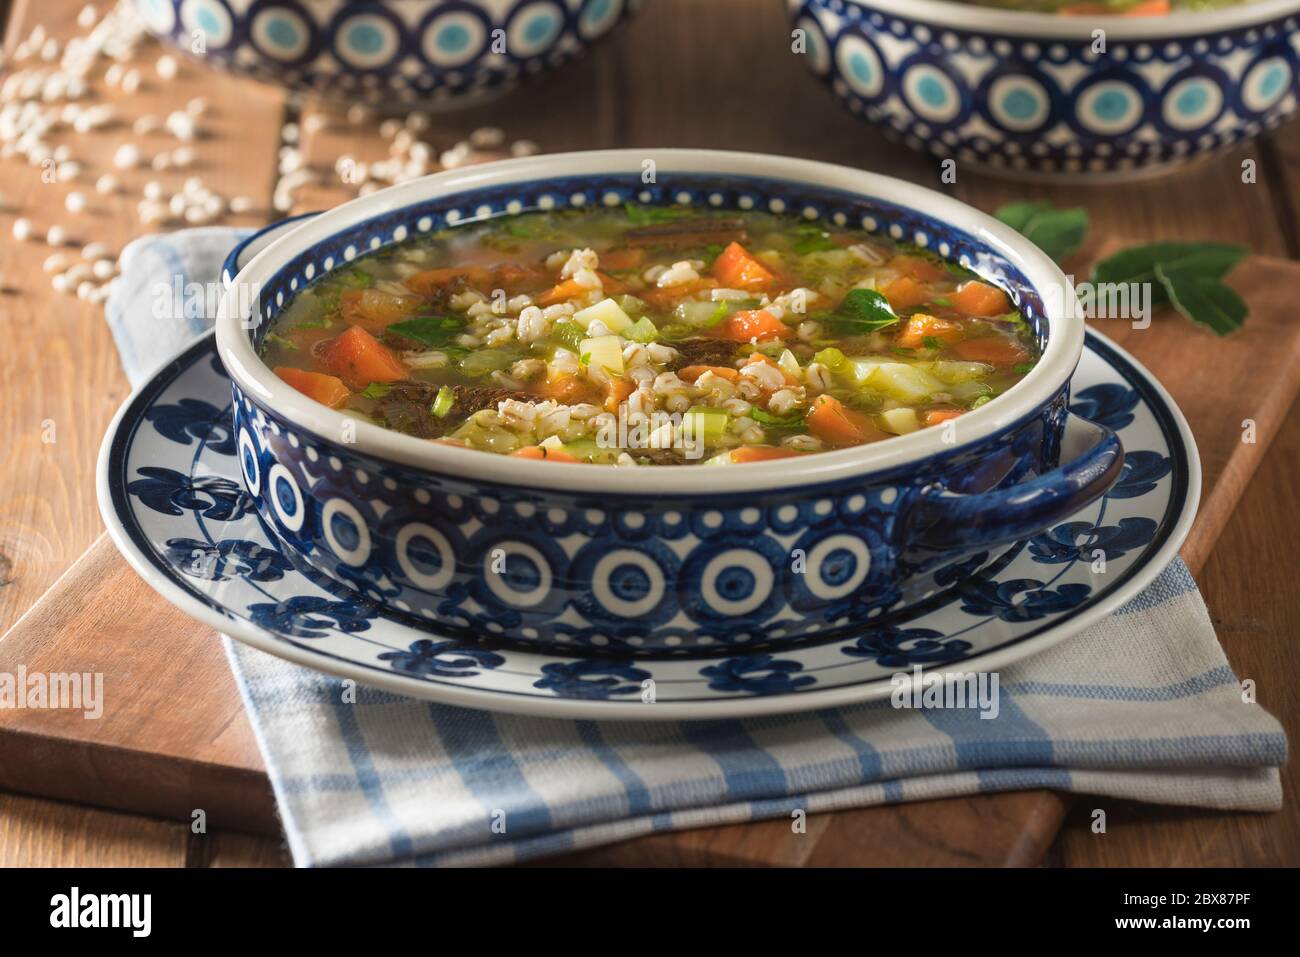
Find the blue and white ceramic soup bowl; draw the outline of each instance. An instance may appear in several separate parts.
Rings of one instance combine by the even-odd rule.
[[[233,381],[235,429],[243,478],[263,520],[297,560],[437,633],[630,654],[705,652],[780,645],[835,636],[929,599],[1003,556],[1013,542],[1052,526],[1103,494],[1119,475],[1124,456],[1114,432],[1067,415],[1068,382],[1083,350],[1083,320],[1061,307],[1065,278],[1049,259],[1015,232],[953,199],[897,180],[821,163],[772,156],[688,150],[631,150],[542,156],[445,173],[392,188],[268,232],[238,254],[216,327],[219,353]],[[298,290],[361,252],[448,226],[526,211],[625,203],[767,210],[861,226],[956,259],[1007,290],[1036,332],[1043,359],[1016,387],[963,417],[956,433],[934,428],[851,449],[776,461],[724,467],[631,467],[536,462],[437,444],[387,430],[316,403],[278,379],[256,353],[269,324]],[[647,159],[653,161],[655,183],[642,181]]]
[[[521,78],[541,73],[572,59],[615,28],[643,0],[387,0],[359,3],[342,0],[133,0],[149,32],[181,51],[235,72],[305,92],[382,106],[441,110],[473,105],[509,88]]]
[[[886,136],[937,156],[1016,178],[1078,179],[1094,182],[1166,171],[1270,130],[1296,113],[1300,58],[1300,0],[1261,0],[1207,12],[1177,12],[1157,17],[1073,16],[1020,12],[941,0],[786,0],[795,36],[803,38],[806,63],[853,111],[879,127]]]

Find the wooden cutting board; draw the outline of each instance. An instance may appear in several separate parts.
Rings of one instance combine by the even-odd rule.
[[[0,455],[0,630],[27,614],[0,642],[0,669],[83,668],[106,672],[109,706],[103,721],[64,720],[58,712],[0,713],[0,860],[8,831],[25,855],[34,834],[58,848],[48,860],[67,864],[80,841],[103,863],[103,850],[126,830],[166,844],[182,826],[1,793],[16,790],[182,820],[197,806],[210,813],[208,863],[273,858],[273,842],[220,829],[220,824],[278,835],[269,788],[218,644],[212,636],[153,596],[101,540],[67,572],[101,528],[93,497],[93,466],[101,432],[127,390],[99,308],[52,293],[39,267],[47,251],[39,243],[0,243],[0,319],[12,346],[1,351]],[[930,159],[889,143],[834,101],[791,51],[783,7],[757,0],[655,0],[655,16],[641,16],[586,60],[484,107],[439,117],[428,139],[444,150],[482,125],[499,126],[550,151],[666,145],[786,153],[873,170],[944,190],[985,211],[1022,198],[1089,208],[1095,236],[1134,241],[1213,238],[1248,243],[1261,254],[1287,256],[1299,249],[1294,200],[1300,191],[1300,123],[1173,177],[1105,188],[1007,183],[962,172],[958,184],[945,185]],[[566,857],[577,863],[942,865],[1039,863],[1061,824],[1069,799],[1039,790],[816,815],[797,838],[784,820],[659,835]],[[1184,554],[1198,569],[1295,394],[1295,328],[1286,311],[1298,277],[1285,263],[1260,261],[1237,272],[1257,311],[1239,343],[1224,344],[1169,318],[1147,332],[1117,335],[1173,389],[1199,437],[1208,473],[1202,515]],[[278,217],[270,206],[281,120],[300,118],[304,159],[324,176],[298,192],[296,211],[328,208],[356,192],[328,174],[343,153],[371,162],[387,155],[375,123],[344,123],[308,99],[299,115],[280,90],[183,63],[178,77],[158,84],[149,67],[159,48],[141,50],[147,84],[135,94],[100,89],[124,119],[79,147],[95,175],[108,170],[115,147],[132,137],[131,118],[167,112],[194,95],[210,101],[198,163],[205,182],[227,195],[252,195],[256,208],[230,221],[252,225]],[[162,175],[143,169],[118,175],[127,188],[114,197],[97,199],[75,236],[122,245],[140,231],[130,209],[144,180],[159,178],[176,189],[191,170]],[[78,184],[46,184],[39,169],[9,162],[4,191],[10,215],[30,214],[41,228],[60,217],[62,193]],[[71,35],[83,0],[0,0],[8,51],[38,22],[60,39]],[[1272,650],[1270,674],[1287,674],[1280,617],[1251,651]],[[1179,847],[1204,840],[1198,824],[1162,832]],[[1256,576],[1254,598],[1267,601],[1287,587],[1275,572],[1267,586]],[[1236,423],[1249,416],[1260,424],[1256,445],[1242,447]],[[1257,543],[1237,542],[1236,561],[1253,571]],[[1215,860],[1257,860],[1253,839],[1276,841],[1262,829],[1236,857]],[[1246,186],[1239,173],[1246,158],[1259,163],[1260,178]],[[47,420],[58,424],[57,444],[42,440]],[[144,139],[146,149],[164,144],[157,133]],[[1075,272],[1101,250],[1088,248]]]
[[[105,716],[91,721],[72,711],[0,710],[0,788],[183,820],[202,808],[210,824],[276,835],[280,829],[263,765],[216,635],[163,601],[126,565],[105,535],[0,640],[0,671],[85,671],[105,674]],[[1245,330],[1225,340],[1192,327],[1174,314],[1163,314],[1145,331],[1118,321],[1101,321],[1096,326],[1137,356],[1175,396],[1197,436],[1205,478],[1200,513],[1182,554],[1194,573],[1199,569],[1300,388],[1300,324],[1293,319],[1294,290],[1300,286],[1300,263],[1253,257],[1231,276],[1252,307]],[[815,840],[791,836],[786,821],[645,838],[622,847],[585,853],[584,860],[638,863],[842,863],[1034,863],[1052,840],[1067,802],[1028,795],[949,800],[823,815],[809,823]],[[1243,441],[1245,420],[1255,422],[1254,442]],[[935,834],[932,821],[944,820],[943,834]]]

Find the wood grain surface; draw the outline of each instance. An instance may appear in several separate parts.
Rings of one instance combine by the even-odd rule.
[[[1300,187],[1300,134],[1295,127],[1174,177],[1119,187],[1025,187],[961,172],[955,187],[940,184],[936,162],[891,144],[841,108],[790,52],[780,4],[763,0],[655,0],[653,15],[642,15],[593,55],[547,80],[488,106],[437,119],[429,139],[442,149],[489,123],[551,151],[619,146],[693,146],[786,153],[875,170],[941,189],[988,211],[1013,198],[1086,206],[1094,220],[1090,243],[1070,264],[1080,274],[1106,248],[1161,237],[1247,242],[1257,254],[1231,280],[1251,301],[1253,313],[1242,335],[1220,341],[1168,315],[1141,331],[1116,322],[1098,324],[1153,370],[1178,399],[1200,442],[1207,479],[1202,511],[1184,554],[1201,584],[1231,661],[1246,676],[1259,675],[1261,701],[1295,729],[1297,603],[1290,582],[1298,563],[1293,469],[1300,456],[1300,425],[1287,415],[1297,387],[1300,334],[1291,306],[1300,279],[1292,198]],[[278,829],[262,766],[216,637],[169,607],[132,574],[103,538],[94,499],[93,467],[100,435],[126,390],[100,310],[52,293],[40,269],[44,245],[7,242],[0,249],[0,321],[19,348],[0,351],[0,373],[12,398],[0,408],[0,585],[0,669],[103,670],[109,711],[101,722],[57,712],[0,712],[0,788],[133,811],[147,819],[0,794],[0,861],[89,861],[101,845],[128,862],[188,863],[192,866],[267,866],[288,861],[280,841],[232,833],[225,826],[275,835]],[[654,836],[565,858],[572,864],[789,865],[1064,864],[1299,863],[1294,777],[1287,777],[1287,808],[1276,816],[1213,815],[1122,804],[1111,810],[1109,835],[1090,835],[1083,801],[1053,847],[1072,800],[1043,790],[814,815],[802,836],[779,821]],[[174,189],[185,175],[199,175],[228,194],[250,195],[263,207],[245,221],[268,221],[281,120],[300,113],[279,91],[186,65],[176,81],[150,84],[119,108],[126,117],[166,111],[199,94],[212,103],[198,166],[184,174],[129,173],[132,183],[158,177]],[[373,123],[355,124],[308,103],[300,116],[322,115],[325,126],[304,136],[303,151],[323,182],[298,191],[298,209],[321,209],[353,195],[331,172],[339,155],[376,160],[385,149]],[[62,215],[63,184],[43,184],[34,170],[6,161],[2,193],[42,230]],[[36,22],[67,36],[80,2],[17,0],[5,38],[9,47]],[[122,245],[139,231],[125,194],[77,221],[74,235]],[[82,190],[131,133],[127,122],[96,136]],[[182,824],[196,807],[206,810],[214,831],[196,840]],[[1239,171],[1245,158],[1259,163],[1259,182],[1243,184]],[[1255,444],[1240,441],[1246,418],[1257,422]]]

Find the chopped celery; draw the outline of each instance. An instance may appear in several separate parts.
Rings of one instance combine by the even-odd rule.
[[[439,389],[431,408],[431,413],[438,418],[443,418],[451,411],[455,400],[455,395],[453,391],[450,387],[444,385]]]
[[[866,383],[892,397],[904,402],[918,402],[927,399],[934,393],[945,391],[945,383],[922,369],[910,364],[886,361],[877,364],[870,374]]]
[[[973,410],[991,401],[993,397],[990,395],[981,395],[972,402],[969,408]]]
[[[648,317],[643,316],[621,333],[625,338],[631,341],[644,344],[656,342],[659,337],[659,330]]]
[[[814,354],[813,361],[823,365],[832,372],[837,372],[842,370],[847,360],[843,352],[837,348],[829,347],[821,350]]]
[[[644,315],[647,307],[645,302],[637,297],[629,294],[624,294],[619,297],[617,301],[621,309],[630,316],[639,316]]]
[[[702,436],[706,444],[715,443],[726,434],[729,418],[728,414],[725,410],[713,408],[696,406],[690,408],[683,418],[683,429],[691,430],[688,434],[694,437]]]
[[[552,330],[551,338],[559,345],[575,353],[579,352],[580,345],[584,337],[583,330],[577,323],[567,320],[563,320],[556,323]]]
[[[982,395],[991,395],[993,390],[987,383],[980,381],[969,381],[955,384],[947,390],[954,400],[961,402],[972,400]]]
[[[726,318],[729,313],[728,305],[724,302],[705,302],[693,300],[678,303],[671,316],[675,322],[695,328],[706,328],[717,324]]]
[[[950,360],[942,360],[929,363],[925,368],[938,378],[949,384],[957,384],[984,378],[996,370],[992,366],[981,362]]]

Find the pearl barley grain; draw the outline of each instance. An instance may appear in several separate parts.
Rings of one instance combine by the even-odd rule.
[[[49,228],[46,235],[46,241],[48,246],[55,247],[63,245],[67,238],[66,231],[62,226],[54,225]]]
[[[68,211],[75,214],[83,212],[88,204],[85,195],[79,192],[70,192],[65,199],[65,206]]]
[[[18,218],[13,224],[12,230],[14,238],[20,241],[24,241],[28,239],[32,236],[33,230],[32,224],[30,220],[26,218]]]
[[[127,143],[120,146],[115,152],[113,162],[115,167],[119,169],[129,169],[138,166],[140,161],[140,150],[135,144]]]
[[[96,192],[102,195],[110,195],[116,192],[118,184],[116,178],[110,174],[104,174],[97,179],[95,185]]]

